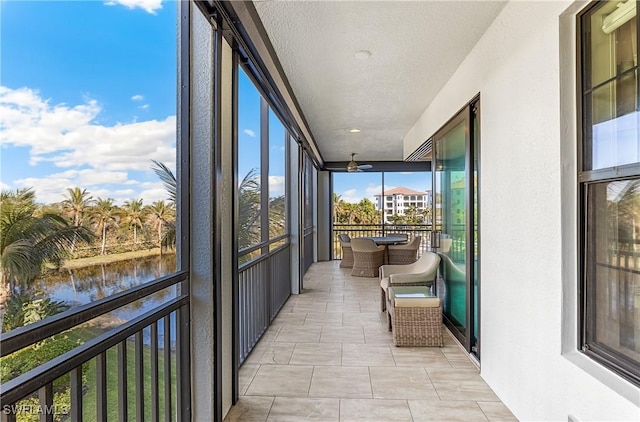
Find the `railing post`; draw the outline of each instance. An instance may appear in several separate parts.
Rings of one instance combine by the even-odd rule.
[[[119,422],[125,422],[128,420],[128,408],[127,385],[127,345],[126,340],[119,343],[117,347],[117,361],[118,393],[118,406]]]
[[[72,421],[77,422],[82,422],[83,412],[83,395],[82,368],[82,364],[71,371],[70,376],[71,399],[71,403],[70,416]]]
[[[40,422],[53,422],[54,413],[53,400],[53,388],[52,384],[48,384],[43,387],[39,389],[38,393],[40,410]]]
[[[106,352],[101,352],[96,358],[96,384],[97,390],[96,405],[97,421],[106,421],[107,419],[107,356]]]
[[[144,381],[143,358],[143,341],[142,330],[135,334],[135,374],[136,384],[135,388],[136,392],[136,421],[144,421]]]

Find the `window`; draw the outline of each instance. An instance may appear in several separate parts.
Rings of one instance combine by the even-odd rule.
[[[273,239],[283,235],[287,234],[287,198],[286,193],[287,189],[286,178],[287,149],[286,149],[288,137],[284,126],[271,108],[269,111],[269,137],[268,141],[269,145],[269,174],[268,178],[269,198],[269,208],[268,212],[269,228],[269,238]]]
[[[289,233],[287,218],[288,202],[287,193],[287,148],[291,141],[284,124],[262,96],[246,72],[241,66],[239,70],[238,87],[239,102],[238,111],[238,175],[239,179],[238,194],[238,249],[240,253],[239,263],[242,264],[267,252],[264,248],[256,248],[259,244],[279,238]],[[286,243],[284,238],[270,244],[269,248],[274,249]]]
[[[581,289],[580,346],[584,353],[636,384],[640,384],[640,163],[638,62],[636,2],[631,0],[623,4],[618,1],[596,2],[580,16],[581,68],[582,133],[579,170],[579,185],[581,222],[580,241],[582,248],[581,264]]]
[[[238,82],[239,87],[238,112],[238,176],[239,180],[238,193],[239,210],[238,217],[239,230],[238,235],[238,249],[242,250],[257,245],[261,242],[261,203],[262,199],[261,190],[262,183],[261,172],[261,95],[246,73],[240,68]],[[247,257],[241,257],[241,262],[259,255],[259,251],[255,251]]]

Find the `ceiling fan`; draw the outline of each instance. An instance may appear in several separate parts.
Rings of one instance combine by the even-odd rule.
[[[356,161],[355,163],[354,157],[357,153],[351,153],[351,159],[348,163],[346,167],[346,171],[349,172],[359,172],[363,170],[371,169],[373,166],[369,164],[365,164],[359,165]],[[326,170],[334,170],[341,171],[345,169],[341,168],[329,168]]]

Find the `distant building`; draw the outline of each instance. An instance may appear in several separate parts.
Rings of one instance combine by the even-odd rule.
[[[431,191],[422,192],[413,190],[403,187],[399,187],[386,190],[381,194],[374,195],[376,199],[375,204],[377,210],[384,210],[384,221],[389,223],[389,217],[395,214],[402,215],[412,206],[415,207],[418,212],[422,212],[430,206],[432,198]]]

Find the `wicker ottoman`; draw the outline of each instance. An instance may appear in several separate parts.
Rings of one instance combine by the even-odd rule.
[[[393,341],[396,346],[434,346],[443,347],[442,324],[442,307],[440,299],[431,295],[427,287],[397,287],[388,287],[387,296],[388,325],[393,335]]]

